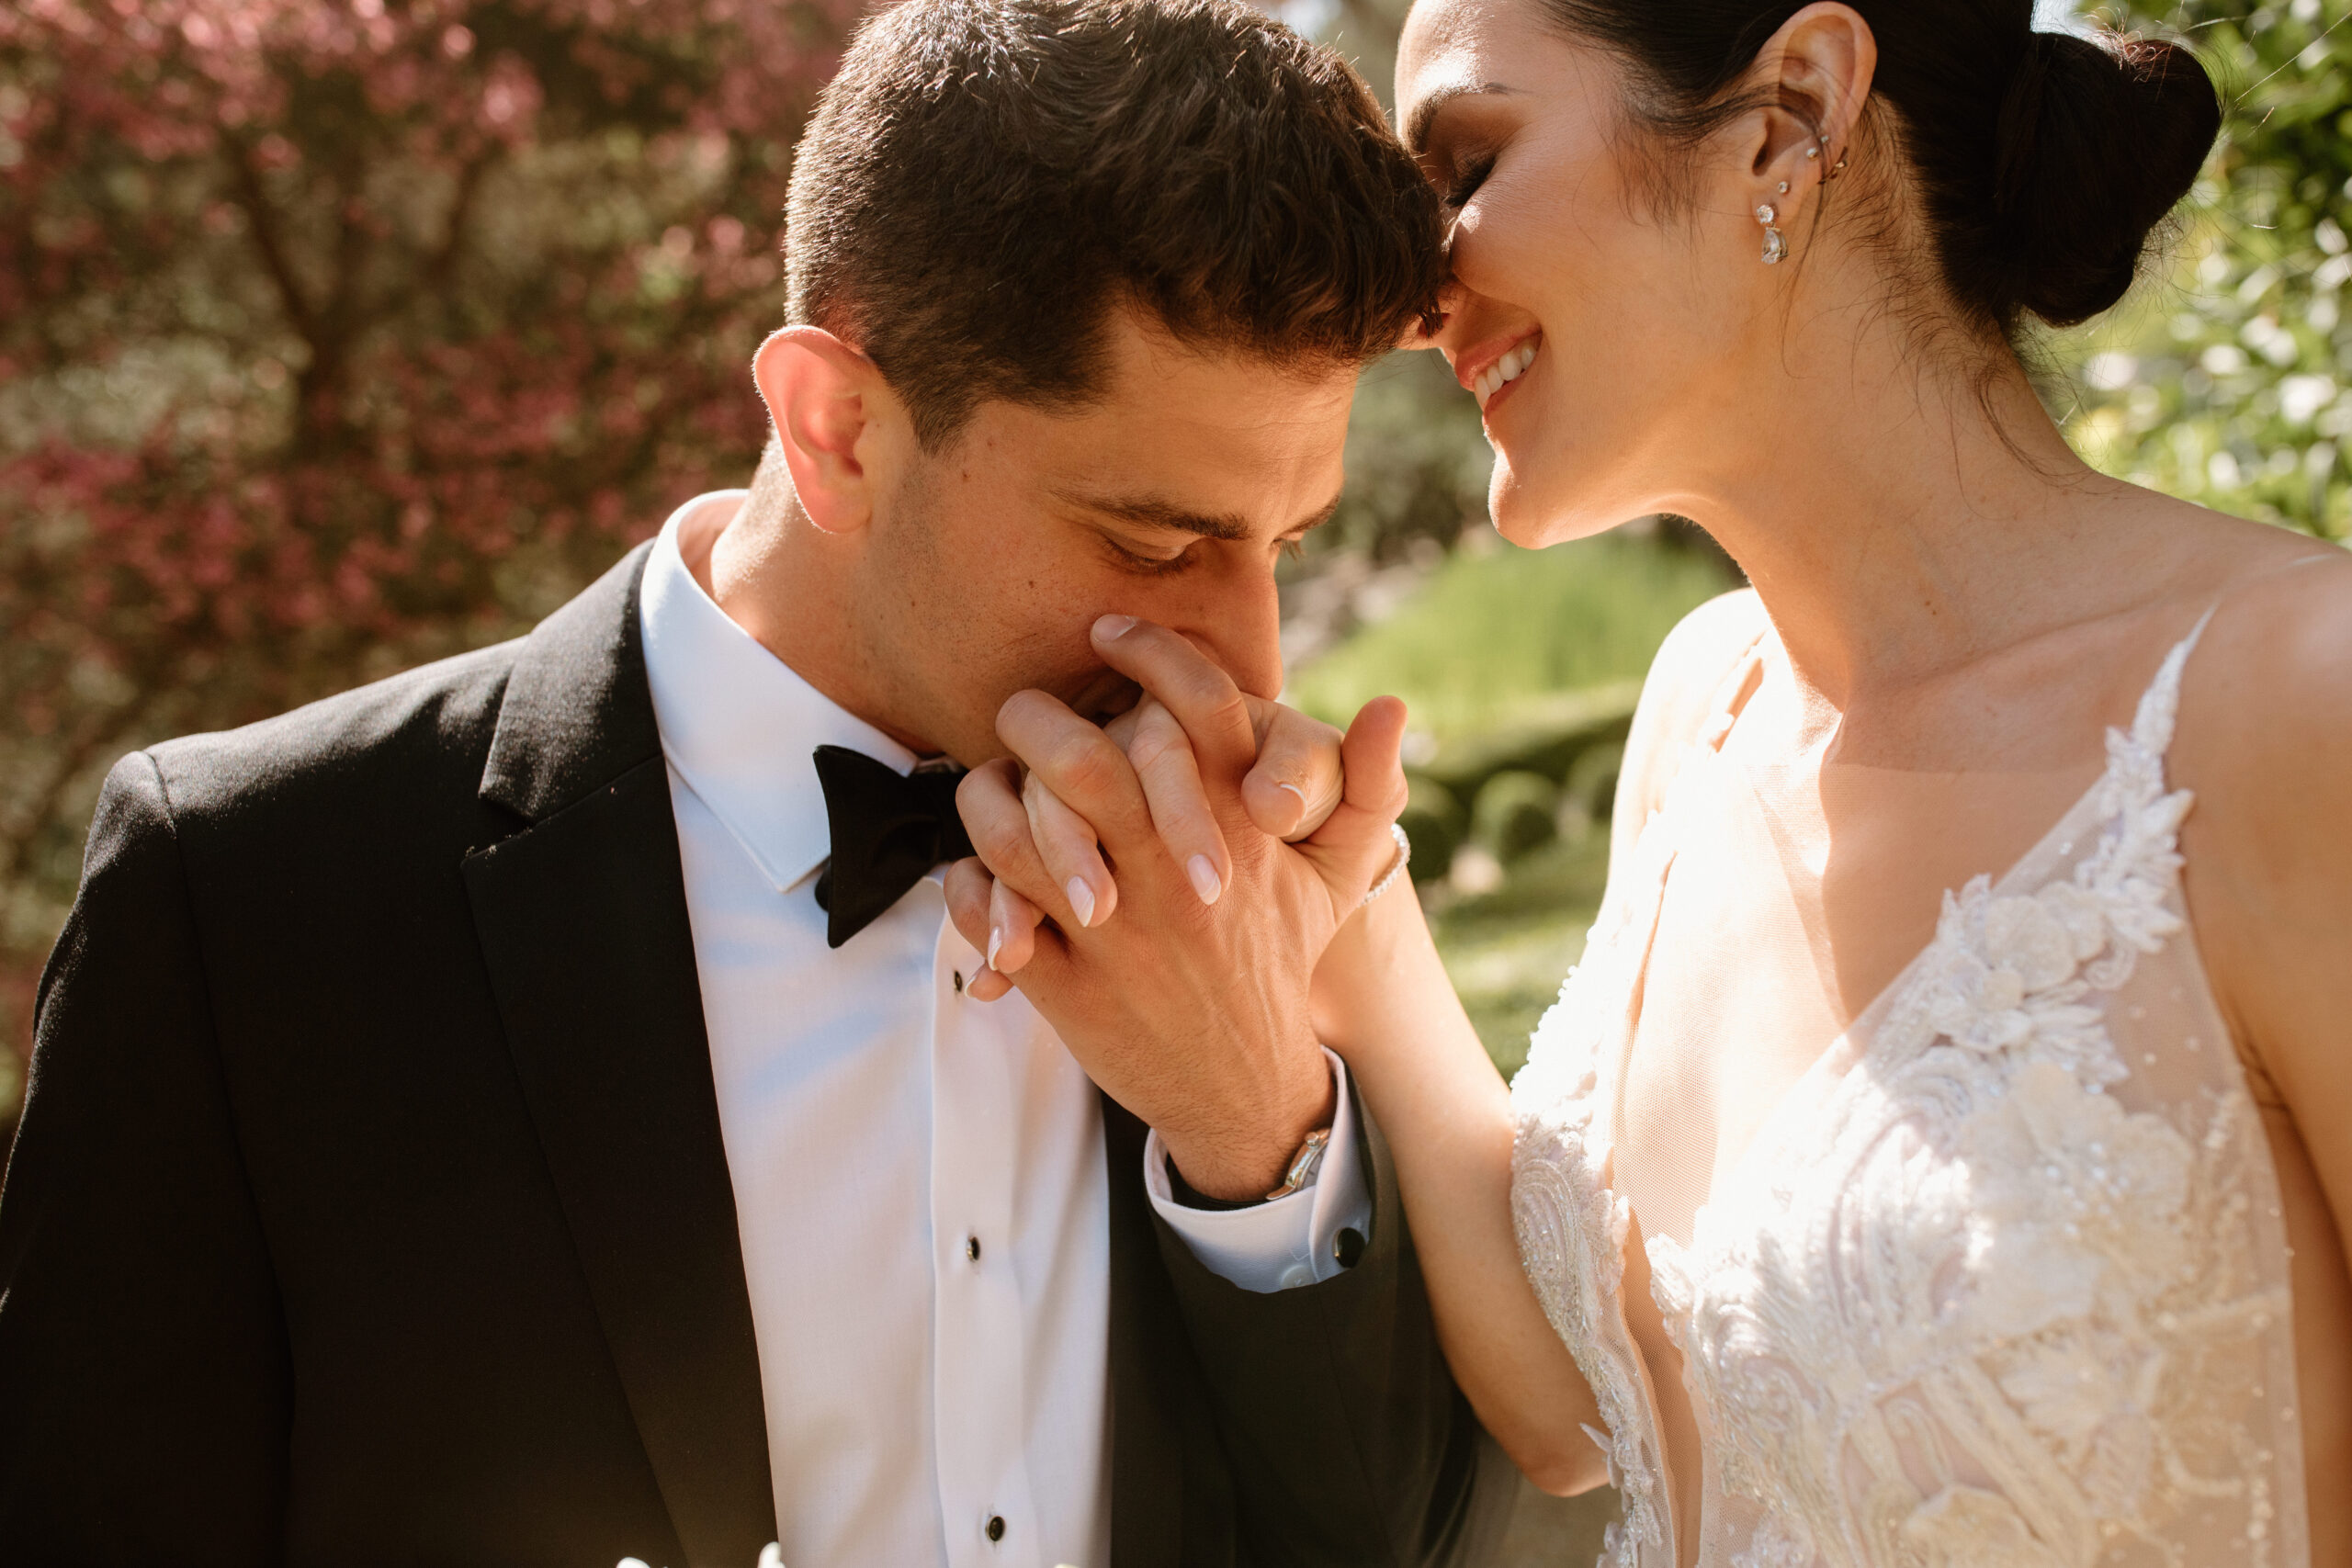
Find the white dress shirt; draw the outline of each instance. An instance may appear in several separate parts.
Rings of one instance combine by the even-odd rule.
[[[1109,1540],[1108,1191],[1098,1091],[1021,994],[986,1004],[963,994],[982,959],[946,919],[939,868],[837,951],[812,888],[830,851],[827,812],[811,752],[830,742],[910,772],[917,757],[827,698],[729,619],[692,575],[741,500],[739,491],[697,497],[664,525],[642,580],[641,618],[650,682],[668,769],[724,1145],[731,1177],[762,1377],[783,1561],[792,1568],[1106,1564]],[[1330,1276],[1336,1233],[1368,1215],[1343,1075],[1330,1156],[1315,1188],[1256,1209],[1203,1212],[1174,1203],[1155,1134],[1142,1172],[1154,1204],[1211,1269],[1261,1292]]]

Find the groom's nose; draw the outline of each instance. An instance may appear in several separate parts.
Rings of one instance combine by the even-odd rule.
[[[1223,573],[1203,573],[1197,580],[1185,581],[1153,618],[1193,639],[1248,693],[1270,698],[1279,694],[1283,680],[1280,644],[1279,599],[1272,570],[1261,566]]]

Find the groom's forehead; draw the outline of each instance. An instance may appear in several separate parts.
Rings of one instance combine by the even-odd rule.
[[[1128,320],[1114,324],[1104,346],[1105,374],[1099,392],[1081,405],[1060,412],[1004,407],[990,423],[1018,442],[1037,467],[1036,476],[1053,500],[1139,526],[1223,539],[1275,536],[1318,522],[1335,505],[1343,475],[1343,451],[1356,372],[1354,366],[1318,360],[1275,364],[1248,350],[1182,344],[1148,324]]]

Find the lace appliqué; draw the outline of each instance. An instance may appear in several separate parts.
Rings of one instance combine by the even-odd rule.
[[[1630,982],[1623,941],[1634,911],[1605,906],[1587,942],[1584,960],[1566,978],[1558,1000],[1537,1026],[1527,1065],[1512,1085],[1519,1126],[1513,1154],[1512,1214],[1522,1259],[1548,1318],[1574,1356],[1599,1404],[1607,1431],[1586,1429],[1608,1457],[1611,1481],[1621,1495],[1622,1518],[1607,1531],[1598,1568],[1645,1568],[1674,1563],[1670,1525],[1665,1511],[1663,1468],[1643,1364],[1624,1321],[1622,1293],[1624,1252],[1631,1218],[1629,1207],[1611,1189],[1610,1144],[1596,1121],[1594,1066],[1608,1010]]]
[[[1946,901],[1934,941],[1856,1032],[1854,1061],[1821,1099],[1759,1136],[1749,1170],[1698,1215],[1690,1248],[1649,1239],[1655,1298],[1685,1361],[1709,1468],[1704,1562],[1742,1568],[2055,1568],[2218,1562],[2296,1568],[2305,1562],[2282,1238],[2267,1141],[2225,1039],[2208,1056],[2126,1062],[2111,1027],[2144,963],[2160,953],[2164,977],[2195,974],[2195,957],[2165,950],[2180,932],[2177,834],[2191,796],[2165,790],[2163,765],[2186,643],[2166,662],[2129,734],[2109,733],[2108,771],[2075,813],[2086,850],[2064,841],[1996,886],[1981,877]],[[1586,965],[1544,1023],[1521,1081],[1514,1201],[1522,1250],[1547,1312],[1588,1373],[1608,1421],[1632,1544],[1670,1551],[1653,1409],[1617,1293],[1629,1215],[1609,1187],[1609,1144],[1593,1119],[1607,1014],[1637,978],[1619,931],[1598,931]]]

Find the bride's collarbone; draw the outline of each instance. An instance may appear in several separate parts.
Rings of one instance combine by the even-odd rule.
[[[1797,1085],[1905,974],[1933,940],[1945,897],[1980,874],[1997,878],[2068,816],[2101,774],[2098,762],[2041,773],[1942,776],[1835,765],[1805,781],[1743,779],[1727,764],[1719,789],[1690,804],[1664,887],[1619,1077],[1619,1187],[1653,1233],[1687,1242],[1697,1209],[1710,1201]]]

